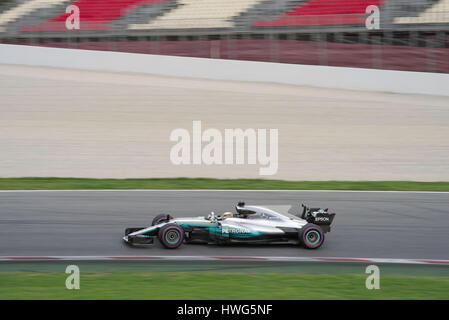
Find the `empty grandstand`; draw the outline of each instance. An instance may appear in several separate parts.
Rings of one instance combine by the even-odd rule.
[[[80,0],[76,1],[58,0],[0,0],[0,42],[74,48],[215,58],[342,66],[436,72],[449,73],[449,0],[109,0]],[[73,18],[76,13],[67,7],[76,6],[79,11],[79,28],[67,29],[66,21]],[[374,12],[372,6],[377,8],[378,28],[367,28],[367,20]]]

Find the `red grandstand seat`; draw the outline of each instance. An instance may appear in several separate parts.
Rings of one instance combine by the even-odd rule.
[[[256,21],[253,25],[258,27],[275,26],[309,26],[332,25],[345,25],[364,24],[366,13],[365,14],[366,8],[370,5],[375,5],[379,7],[384,4],[385,0],[311,0],[303,4],[301,4],[277,19],[273,21]]]
[[[111,0],[107,1],[101,0],[80,0],[70,3],[79,7],[80,11],[81,30],[109,30],[111,22],[118,19],[126,14],[133,9],[141,5],[149,5],[161,2],[166,0]],[[38,26],[26,26],[21,28],[21,31],[61,31],[66,30],[65,23],[70,14],[66,13],[64,12],[47,20],[47,21]]]

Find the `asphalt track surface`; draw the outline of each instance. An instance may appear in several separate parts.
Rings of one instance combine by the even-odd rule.
[[[34,191],[28,192],[18,191],[0,192],[0,256],[79,255],[123,255],[140,256],[144,255],[223,256],[295,256],[426,259],[448,259],[449,227],[449,193],[365,192],[261,191],[148,191]],[[176,217],[206,215],[212,210],[218,213],[234,209],[233,205],[240,200],[245,200],[247,204],[255,204],[271,206],[294,205],[304,202],[311,206],[328,207],[337,213],[331,233],[327,234],[324,246],[317,250],[307,250],[291,245],[241,245],[223,246],[194,244],[184,245],[175,250],[166,250],[157,240],[153,246],[136,248],[128,247],[121,240],[125,227],[136,227],[149,225],[153,217],[160,213],[169,213]]]

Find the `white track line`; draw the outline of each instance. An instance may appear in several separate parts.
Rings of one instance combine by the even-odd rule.
[[[237,190],[225,189],[65,189],[63,190],[0,190],[0,193],[37,192],[306,192],[329,193],[407,193],[430,194],[449,194],[449,192],[420,191],[384,191],[354,190],[290,190],[286,189],[272,190],[266,190],[262,189],[258,190],[250,190],[246,189],[242,190],[236,189]]]
[[[0,256],[0,261],[55,261],[59,260],[97,261],[149,261],[153,260],[196,261],[272,261],[295,262],[310,262],[345,263],[377,263],[400,264],[418,264],[445,265],[449,266],[449,260],[419,259],[401,259],[379,258],[356,258],[334,257],[274,257],[254,256],[250,257],[240,256]]]

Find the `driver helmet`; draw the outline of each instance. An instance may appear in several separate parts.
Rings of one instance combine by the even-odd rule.
[[[222,214],[222,220],[227,219],[225,218],[230,218],[234,217],[234,214],[231,212],[226,212]]]

